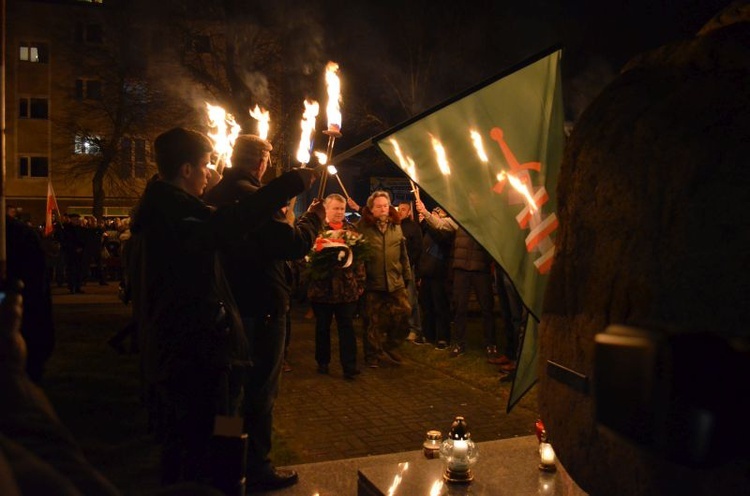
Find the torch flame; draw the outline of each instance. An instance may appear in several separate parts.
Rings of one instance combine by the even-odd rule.
[[[326,153],[318,151],[313,152],[320,165],[325,165],[327,162],[327,157]]]
[[[258,121],[258,136],[263,139],[267,139],[268,134],[270,126],[270,113],[268,110],[264,110],[263,108],[256,104],[255,108],[249,111],[250,116]]]
[[[487,163],[489,160],[484,148],[483,141],[480,133],[474,130],[470,130],[470,135],[478,156],[482,162]]]
[[[310,160],[310,153],[312,137],[315,131],[316,119],[319,112],[319,105],[316,101],[308,100],[304,101],[305,110],[300,124],[302,131],[296,157],[299,162],[306,165]]]
[[[539,209],[536,203],[528,189],[526,185],[513,174],[508,174],[504,171],[497,175],[498,181],[502,181],[505,179],[507,179],[510,185],[517,191],[524,196],[527,202],[529,207],[532,212],[535,212]]]
[[[214,151],[217,155],[216,168],[223,163],[223,167],[231,167],[231,157],[233,148],[235,141],[241,130],[240,126],[236,123],[234,117],[226,112],[222,107],[213,105],[206,102],[209,125],[212,131],[207,134],[213,144]]]
[[[337,63],[333,62],[329,62],[326,66],[325,80],[327,89],[328,101],[326,109],[329,131],[340,132],[342,121],[342,115],[340,109],[341,95],[340,91],[341,87],[340,80],[338,76],[338,71],[339,67]]]
[[[333,165],[328,165],[327,168],[327,172],[332,175],[333,175],[337,174],[337,170],[335,166]]]
[[[451,171],[448,163],[447,156],[445,149],[440,141],[432,135],[430,134],[432,145],[436,155],[436,159],[441,172],[445,175],[450,175]]]

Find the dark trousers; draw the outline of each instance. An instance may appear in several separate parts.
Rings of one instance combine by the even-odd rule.
[[[356,339],[353,321],[357,306],[357,301],[346,303],[320,303],[312,302],[311,305],[316,319],[315,336],[315,358],[318,364],[329,364],[331,359],[331,325],[335,316],[339,340],[339,356],[342,367],[345,371],[356,369]]]
[[[423,323],[422,327],[425,339],[430,342],[445,341],[450,342],[450,305],[445,280],[441,278],[423,277],[421,280],[421,285],[419,293],[419,298],[422,308]]]
[[[159,389],[160,399],[167,412],[164,424],[164,435],[161,460],[162,475],[162,484],[166,485],[184,481],[207,481],[211,476],[211,462],[208,456],[213,430],[219,396],[223,386],[221,371],[197,373],[186,377],[177,384]]]
[[[275,316],[242,319],[251,347],[251,356],[254,365],[248,369],[244,385],[242,408],[245,430],[248,434],[247,473],[250,479],[257,478],[259,474],[271,469],[269,455],[271,448],[271,441],[274,405],[278,394],[286,337],[286,313]]]
[[[494,305],[494,296],[492,282],[492,277],[491,273],[470,271],[454,269],[453,293],[455,308],[454,322],[455,326],[454,342],[458,344],[465,344],[469,296],[472,287],[476,295],[480,307],[485,346],[496,345],[496,333],[493,309]]]
[[[65,260],[66,264],[66,272],[68,285],[68,289],[72,292],[78,292],[83,284],[84,276],[83,256],[79,253],[71,253],[66,254]]]

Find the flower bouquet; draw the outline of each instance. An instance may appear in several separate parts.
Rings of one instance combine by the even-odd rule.
[[[306,257],[308,274],[311,279],[318,280],[330,277],[333,269],[350,267],[354,261],[363,261],[368,258],[369,246],[362,235],[354,231],[342,229],[324,231],[318,236],[312,249]]]

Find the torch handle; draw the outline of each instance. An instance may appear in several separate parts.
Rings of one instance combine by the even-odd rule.
[[[333,133],[324,133],[328,135],[328,140],[326,154],[326,164],[329,164],[331,159],[333,149],[336,138]],[[325,189],[329,173],[325,172],[320,182],[318,193],[318,198],[323,199],[323,195],[325,194]]]

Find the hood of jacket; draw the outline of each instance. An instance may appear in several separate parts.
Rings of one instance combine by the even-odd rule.
[[[375,226],[377,224],[377,220],[372,212],[369,207],[366,206],[362,208],[361,213],[362,218],[360,222],[362,222],[367,225]],[[391,224],[397,225],[401,225],[401,219],[397,209],[391,205],[389,208],[389,220]]]

